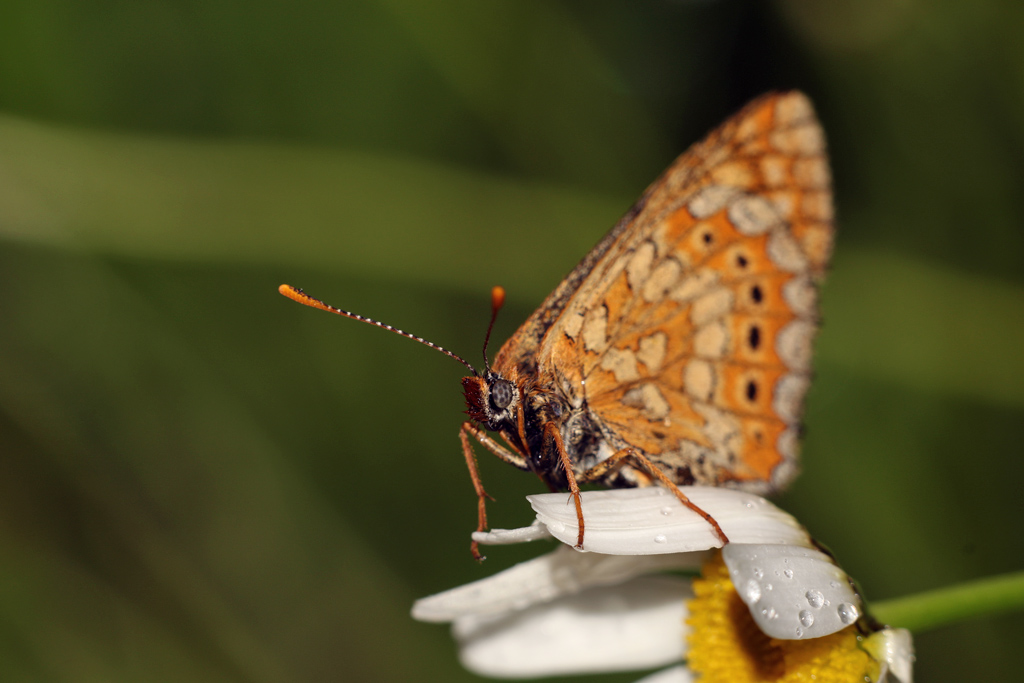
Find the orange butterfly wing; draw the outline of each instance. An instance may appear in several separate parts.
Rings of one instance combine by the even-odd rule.
[[[679,483],[730,484],[757,491],[781,488],[796,472],[798,425],[810,376],[811,343],[817,328],[817,286],[828,264],[833,238],[830,179],[822,130],[805,95],[793,92],[761,96],[680,157],[498,352],[493,368],[536,377],[537,390],[558,392],[572,407],[587,407],[591,424],[614,450],[635,447]],[[623,473],[628,483],[646,484],[646,476],[627,467]],[[597,462],[573,462],[578,474]]]

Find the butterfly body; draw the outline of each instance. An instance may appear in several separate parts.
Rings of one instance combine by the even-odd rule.
[[[516,460],[506,459],[521,469],[534,472],[554,490],[568,489],[568,480],[560,458],[557,441],[546,430],[558,431],[564,449],[572,465],[573,474],[578,477],[614,452],[598,425],[593,422],[587,406],[552,389],[549,382],[528,380],[515,368],[503,375],[495,372],[483,377],[468,376],[462,380],[471,418],[488,429],[499,433],[511,449],[511,454],[523,456]],[[522,430],[519,421],[519,406],[522,406]]]
[[[762,493],[782,489],[795,474],[802,402],[810,381],[811,344],[818,325],[817,289],[830,257],[833,235],[830,180],[822,132],[807,97],[795,92],[761,96],[677,159],[498,352],[487,376],[463,379],[470,420],[501,435],[508,448],[470,433],[512,465],[538,473],[554,489],[574,488],[574,480],[595,481],[611,486],[644,486],[657,478],[681,485],[724,485]],[[602,462],[628,452],[630,458],[602,470]],[[637,466],[644,460],[659,471]]]

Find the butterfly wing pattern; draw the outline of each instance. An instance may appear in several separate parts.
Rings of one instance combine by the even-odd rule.
[[[679,157],[505,344],[486,375],[463,379],[470,418],[503,436],[507,449],[471,421],[463,425],[463,444],[480,500],[480,529],[486,528],[482,491],[466,433],[515,466],[534,471],[553,488],[577,491],[576,481],[595,480],[610,486],[642,486],[652,483],[726,485],[764,494],[784,487],[797,471],[798,436],[803,400],[810,381],[811,345],[818,326],[817,289],[829,262],[834,234],[830,175],[822,130],[809,101],[801,92],[770,93],[755,100]],[[600,465],[630,455],[615,468]],[[576,495],[583,545],[582,512]]]

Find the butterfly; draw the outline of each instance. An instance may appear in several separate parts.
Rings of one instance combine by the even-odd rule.
[[[770,93],[757,98],[676,159],[503,346],[493,360],[481,373],[457,355],[414,335],[328,305],[284,284],[279,291],[299,302],[383,327],[431,346],[465,364],[473,373],[462,380],[469,419],[461,426],[460,441],[478,499],[478,531],[487,530],[486,493],[480,479],[471,439],[516,468],[536,473],[553,490],[570,490],[579,522],[577,547],[583,548],[585,524],[578,484],[594,482],[613,487],[662,484],[711,525],[722,543],[729,541],[715,519],[688,500],[679,487],[693,484],[731,487],[764,494],[782,489],[797,473],[798,439],[803,401],[810,382],[812,343],[818,327],[818,288],[829,262],[834,236],[831,182],[823,132],[808,98],[800,92]],[[505,293],[496,287],[492,293],[491,329]]]

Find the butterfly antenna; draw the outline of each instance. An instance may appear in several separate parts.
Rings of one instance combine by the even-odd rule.
[[[282,295],[307,306],[336,314],[359,321],[393,332],[404,337],[412,339],[438,351],[458,361],[468,368],[475,376],[479,375],[471,364],[456,354],[442,347],[420,337],[391,326],[357,314],[334,307],[308,295],[303,290],[283,283],[278,290]]]
[[[499,286],[493,286],[491,293],[492,313],[485,339],[483,347],[483,353],[486,370],[489,374],[491,370],[489,362],[487,350],[489,341],[498,313],[503,306],[505,301],[505,291],[503,287]]]

